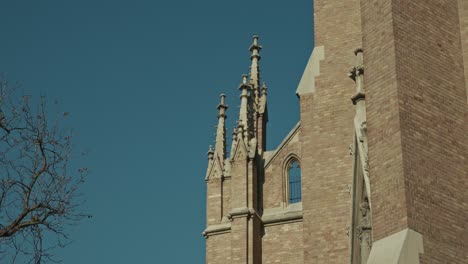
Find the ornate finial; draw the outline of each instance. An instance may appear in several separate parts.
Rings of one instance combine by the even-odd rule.
[[[237,123],[237,128],[236,130],[238,134],[242,134],[243,132],[243,128],[244,126],[242,120],[239,120]]]
[[[252,53],[250,57],[251,61],[250,72],[250,82],[254,91],[255,97],[258,98],[260,91],[260,71],[259,62],[261,58],[260,53],[262,46],[259,45],[258,41],[259,37],[254,35],[253,39],[253,43],[250,47],[249,49]]]
[[[254,35],[253,38],[254,43],[252,44],[257,45],[258,45],[258,40],[259,36],[258,35]]]
[[[247,85],[247,79],[248,75],[247,74],[243,74],[242,77],[242,83],[243,85]]]
[[[245,126],[249,122],[248,107],[248,99],[250,95],[249,91],[251,87],[251,85],[247,84],[247,75],[244,74],[242,77],[242,83],[239,88],[240,91],[241,89],[241,93],[240,97],[241,101],[239,113],[239,119],[240,125]],[[247,128],[243,126],[244,130]]]
[[[221,100],[220,98],[220,103],[217,107],[218,111],[219,109],[218,119],[221,116],[225,117],[226,108],[227,110],[228,106],[225,104],[225,100],[226,96],[225,94],[221,94],[220,96]]]
[[[226,95],[225,94],[221,94],[220,96],[221,100],[220,105],[225,105],[225,101]]]
[[[207,155],[208,155],[208,159],[212,160],[214,156],[214,151],[212,147],[212,145],[210,145],[209,148]]]
[[[220,98],[220,103],[217,107],[218,111],[219,109],[218,116],[218,123],[216,135],[215,149],[216,155],[218,155],[220,158],[225,159],[226,155],[226,131],[225,127],[226,111],[228,107],[225,103],[225,95],[221,93]]]
[[[259,35],[258,37],[258,35],[254,35],[253,38],[253,43],[250,47],[249,50],[252,51],[256,50],[259,51],[262,49],[262,46],[258,44]]]
[[[261,90],[262,94],[263,96],[263,94],[267,94],[267,89],[268,89],[265,82],[263,82]]]
[[[236,126],[233,130],[232,137],[233,135],[233,141],[237,141],[237,137],[238,131]]]

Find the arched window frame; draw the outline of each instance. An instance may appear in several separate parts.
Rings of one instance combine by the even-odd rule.
[[[302,202],[302,171],[301,162],[298,156],[294,154],[289,154],[285,160],[283,168],[283,201],[286,206],[288,206],[292,204],[297,204]],[[294,162],[297,162],[298,166],[298,167],[301,171],[300,172],[300,183],[299,181],[300,189],[300,200],[295,202],[291,202],[290,200],[291,196],[290,183],[290,176],[289,171]]]

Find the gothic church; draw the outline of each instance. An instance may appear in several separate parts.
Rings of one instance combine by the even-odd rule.
[[[267,87],[261,84],[259,69],[261,47],[258,37],[254,37],[251,47],[251,71],[249,76],[244,76],[239,88],[241,104],[237,126],[233,134],[230,153],[227,153],[225,120],[227,108],[223,94],[218,107],[218,122],[215,146],[208,151],[208,167],[205,179],[207,188],[207,226],[203,234],[206,239],[206,264],[267,264],[271,263],[294,264],[305,263],[348,264],[468,264],[468,0],[419,0],[413,1],[391,0],[314,0],[315,46],[296,91],[300,104],[300,120],[275,150],[266,150],[268,112]]]

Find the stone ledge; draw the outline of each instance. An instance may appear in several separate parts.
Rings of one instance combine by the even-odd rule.
[[[291,205],[286,208],[281,207],[277,208],[266,209],[262,217],[259,217],[255,210],[247,208],[236,208],[232,210],[228,215],[225,220],[229,219],[230,220],[237,218],[244,217],[256,217],[260,218],[264,226],[278,225],[297,222],[301,222],[303,218],[302,203],[297,203]],[[210,236],[224,234],[231,232],[231,222],[225,222],[220,224],[208,226],[202,233],[205,238],[207,238]]]
[[[261,219],[265,227],[266,226],[277,225],[296,222],[301,222],[303,218],[302,203],[297,203],[290,206],[286,208],[278,208],[266,209]]]
[[[313,49],[312,54],[309,59],[297,89],[296,92],[297,95],[300,96],[304,94],[315,93],[316,89],[315,84],[315,78],[320,75],[320,61],[323,61],[325,59],[325,55],[324,46],[318,46]]]
[[[367,264],[379,264],[383,263],[390,264],[419,264],[419,254],[424,253],[423,244],[423,236],[419,233],[410,229],[406,229],[375,242],[374,241]]]
[[[255,209],[251,208],[243,207],[245,208],[235,208],[230,211],[226,216],[231,222],[233,219],[246,217],[249,218],[254,217],[261,218],[257,212],[256,213]]]
[[[222,234],[229,233],[231,229],[231,224],[229,221],[228,223],[224,223],[216,225],[209,226],[203,231],[202,235],[206,238],[210,237],[209,236]]]

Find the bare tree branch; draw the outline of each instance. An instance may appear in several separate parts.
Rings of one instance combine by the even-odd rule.
[[[69,174],[69,162],[72,157],[71,146],[72,132],[59,126],[68,113],[60,116],[57,120],[51,119],[47,107],[45,98],[41,97],[37,105],[32,105],[28,96],[17,97],[17,90],[11,88],[5,80],[0,77],[0,263],[14,263],[28,259],[30,263],[55,263],[60,262],[50,253],[54,248],[63,246],[68,237],[65,231],[67,226],[75,224],[82,219],[89,216],[80,211],[82,202],[79,192],[79,187],[83,182],[87,169],[80,169],[75,173]],[[55,241],[49,238],[55,236]]]

